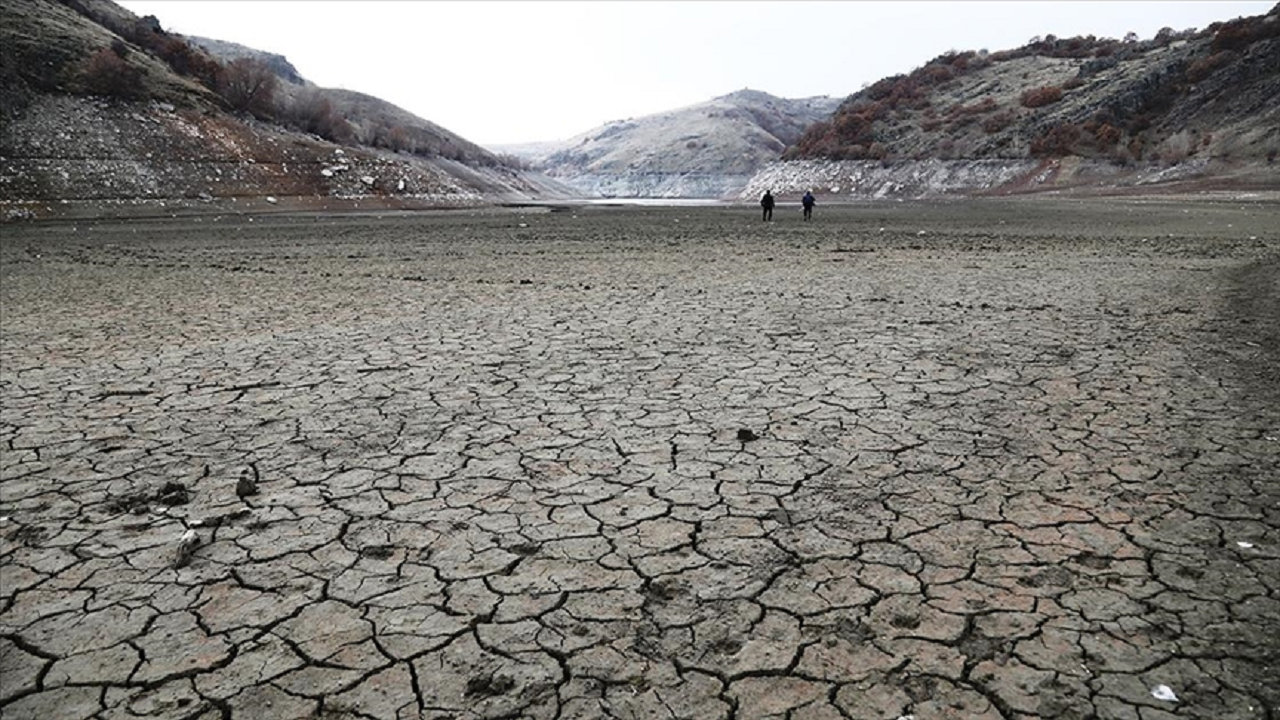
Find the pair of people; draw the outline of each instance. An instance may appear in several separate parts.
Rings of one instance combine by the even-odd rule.
[[[770,190],[766,191],[760,202],[763,209],[763,221],[771,221],[775,202]],[[805,221],[809,221],[812,217],[812,213],[816,200],[810,191],[807,190],[801,201],[803,209],[803,216]]]

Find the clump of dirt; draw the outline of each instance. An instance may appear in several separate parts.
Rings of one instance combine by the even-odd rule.
[[[480,698],[493,697],[503,695],[515,688],[516,681],[507,675],[497,674],[484,675],[474,676],[467,681],[464,693],[465,697]]]
[[[114,498],[108,501],[105,506],[106,511],[113,514],[143,514],[150,512],[152,504],[158,504],[172,507],[188,504],[191,498],[191,494],[188,488],[181,483],[170,481],[154,492],[145,492],[128,494]]]

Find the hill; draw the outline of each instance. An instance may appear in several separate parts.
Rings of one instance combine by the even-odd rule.
[[[797,193],[810,186],[832,192],[888,195],[1000,189],[1004,191],[1077,186],[1099,188],[1208,181],[1277,188],[1276,159],[1280,138],[1280,5],[1266,15],[1217,23],[1205,29],[1176,32],[1166,27],[1150,40],[1047,36],[1007,52],[949,52],[907,74],[886,78],[847,98],[830,118],[810,126],[784,153],[784,160],[755,177],[744,195],[752,196],[768,188]]]
[[[401,108],[362,93],[314,87],[283,58],[226,43],[195,41],[165,31],[156,17],[139,18],[108,0],[0,0],[6,23],[0,27],[0,202],[5,217],[146,210],[204,204],[212,208],[279,207],[412,207],[469,204],[573,195],[573,190],[543,176],[512,167],[491,152]]]
[[[607,123],[563,142],[498,148],[529,159],[533,166],[589,195],[612,197],[718,197],[735,194],[758,169],[777,158],[788,145],[799,140],[806,126],[829,116],[840,100],[824,97],[790,100],[751,90],[742,90],[706,102],[664,112]]]
[[[250,59],[263,63],[278,77],[291,85],[304,86],[315,86],[302,76],[296,68],[283,55],[267,52],[228,41],[196,36],[185,36],[189,42],[224,63],[243,58]]]

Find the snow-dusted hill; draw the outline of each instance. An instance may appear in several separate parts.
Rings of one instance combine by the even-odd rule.
[[[559,143],[545,143],[493,148],[525,158],[550,175],[590,195],[610,197],[723,197],[738,193],[758,169],[779,158],[784,148],[797,141],[807,125],[830,116],[841,100],[825,96],[801,99],[782,99],[760,91],[742,90],[699,104],[646,116],[612,122]]]

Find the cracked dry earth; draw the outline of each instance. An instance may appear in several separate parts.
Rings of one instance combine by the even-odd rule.
[[[21,718],[959,718],[1280,718],[1280,393],[1276,376],[1280,207],[1245,203],[994,201],[821,208],[809,225],[785,207],[765,226],[754,208],[491,210],[377,216],[211,217],[6,227],[1,245],[0,717]]]

